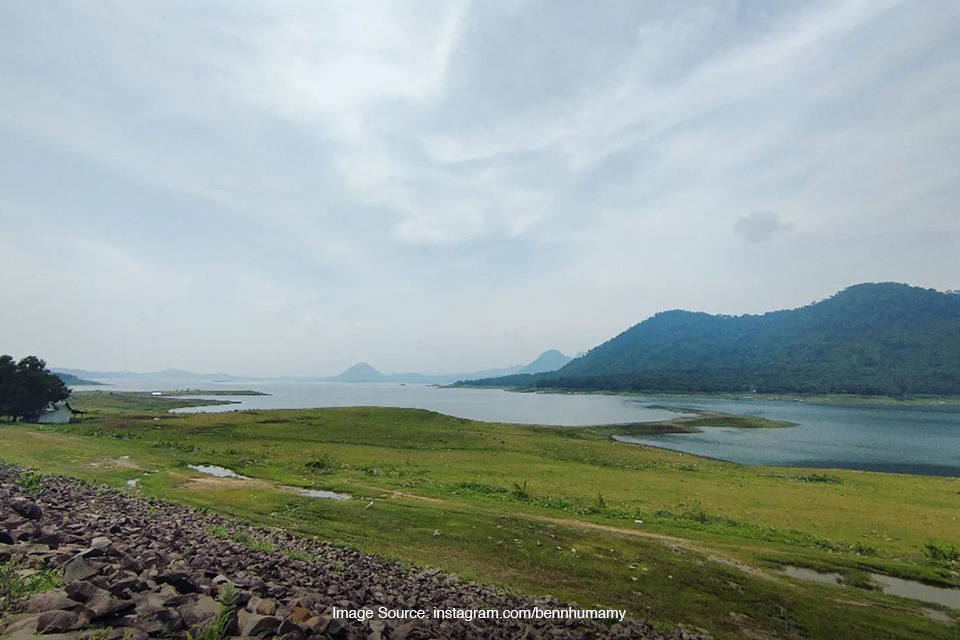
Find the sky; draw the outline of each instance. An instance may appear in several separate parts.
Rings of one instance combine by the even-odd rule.
[[[361,1],[11,0],[0,9],[0,353],[41,356],[52,366],[147,371],[171,367],[246,375],[327,375],[364,360],[384,371],[461,372],[528,362],[548,348],[573,354],[591,348],[658,311],[678,308],[736,315],[803,306],[859,282],[896,281],[943,290],[960,289],[960,7],[956,0],[678,1],[605,0]]]

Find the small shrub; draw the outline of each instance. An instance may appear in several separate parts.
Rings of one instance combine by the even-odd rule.
[[[684,510],[681,515],[683,518],[697,522],[701,524],[708,524],[712,519],[700,502],[696,501]]]
[[[38,470],[32,469],[28,469],[20,472],[18,482],[21,488],[28,492],[35,492],[41,490],[44,474]]]
[[[221,604],[221,611],[204,626],[197,636],[187,633],[187,640],[227,640],[230,636],[230,629],[233,611],[236,609],[238,597],[237,591],[232,584],[226,582],[218,598]]]
[[[800,482],[813,483],[843,484],[840,478],[826,474],[815,474],[817,473],[803,476],[797,476],[791,477],[791,480]]]
[[[27,568],[17,559],[13,559],[4,563],[0,563],[0,614],[12,611],[17,607],[22,599],[34,594],[43,592],[57,587],[60,583],[61,572],[50,570],[41,570],[29,576],[22,576],[21,571]]]
[[[334,463],[332,458],[328,455],[325,455],[320,458],[314,459],[306,462],[304,466],[309,470],[315,473],[330,473],[334,468]]]
[[[960,551],[953,546],[943,545],[931,542],[925,545],[924,552],[928,559],[940,565],[951,566],[960,563]]]
[[[514,500],[523,501],[528,501],[531,499],[531,495],[527,488],[527,481],[524,481],[522,485],[518,482],[514,482],[511,492],[511,496]]]
[[[233,541],[255,551],[271,552],[275,549],[273,543],[268,540],[254,538],[248,534],[243,532],[236,532],[231,537]]]
[[[460,481],[453,484],[454,492],[463,491],[485,494],[501,494],[508,493],[506,489],[492,485],[467,481]]]

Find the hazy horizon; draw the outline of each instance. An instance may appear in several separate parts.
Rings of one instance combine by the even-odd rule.
[[[678,308],[735,315],[801,307],[857,283],[892,281],[941,290],[960,289],[960,4],[944,0],[856,0],[785,3],[691,0],[680,3],[452,2],[432,5],[232,1],[127,3],[62,1],[0,4],[0,82],[0,300],[0,353],[41,356],[54,367],[146,372],[170,368],[253,376],[330,376],[363,361],[383,372],[462,373],[528,363],[549,348],[571,355],[588,350],[659,311]]]

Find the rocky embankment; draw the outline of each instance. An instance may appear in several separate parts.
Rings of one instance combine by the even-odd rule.
[[[459,583],[455,577],[432,570],[408,570],[372,556],[279,531],[253,528],[193,509],[100,488],[72,479],[49,476],[25,490],[19,469],[0,463],[0,564],[15,562],[25,570],[44,568],[62,571],[58,587],[19,600],[0,622],[0,638],[92,639],[96,640],[197,637],[218,613],[227,628],[223,636],[295,639],[313,638],[409,640],[431,638],[663,638],[649,623],[628,619],[622,623],[569,620],[368,620],[362,621],[333,619],[333,608],[353,609],[383,606],[396,610],[464,608],[507,609],[556,608],[563,605],[553,599],[515,596],[484,585]],[[234,591],[236,604],[225,613],[220,600],[225,592]],[[705,638],[678,628],[665,638]]]

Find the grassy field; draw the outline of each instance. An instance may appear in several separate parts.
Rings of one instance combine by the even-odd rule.
[[[960,479],[845,471],[747,467],[668,451],[611,442],[612,428],[553,428],[481,423],[419,410],[364,408],[173,415],[165,410],[186,402],[140,394],[77,394],[70,403],[88,412],[80,424],[53,426],[0,424],[0,459],[124,488],[127,480],[138,480],[137,492],[208,508],[253,522],[318,536],[406,562],[427,565],[522,592],[554,595],[581,604],[623,607],[666,628],[679,622],[707,629],[719,638],[957,638],[960,612],[884,595],[870,588],[867,571],[878,571],[938,584],[959,586]],[[823,585],[786,578],[777,570],[783,563],[841,572],[852,586]],[[301,498],[283,486],[323,488],[353,495],[345,502]],[[251,480],[217,479],[188,470],[188,463],[224,465]],[[930,609],[950,617],[954,624],[929,619]]]
[[[668,421],[645,423],[603,425],[591,428],[591,434],[616,435],[643,435],[673,433],[694,433],[702,431],[702,428],[717,427],[750,429],[759,428],[782,428],[792,426],[796,423],[773,420],[756,416],[747,416],[733,415],[654,405],[649,408],[665,409],[679,413],[696,414]]]

